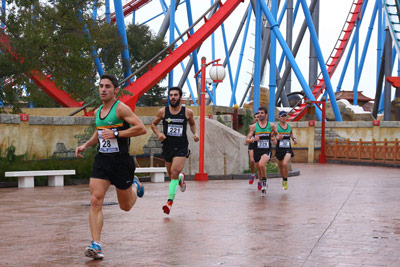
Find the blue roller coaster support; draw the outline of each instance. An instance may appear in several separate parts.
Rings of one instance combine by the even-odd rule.
[[[225,54],[226,58],[228,67],[228,74],[231,88],[231,92],[233,89],[233,79],[232,70],[231,66],[229,53],[228,48],[225,31],[224,23],[222,23],[221,26],[221,28],[223,39]],[[234,99],[234,104],[236,104],[236,99]]]
[[[296,19],[300,3],[300,0],[297,0],[294,10],[294,12],[292,11],[293,12],[292,17],[293,17],[292,24],[294,26]],[[285,54],[282,52],[280,59],[278,68],[279,72],[280,72],[283,66],[284,58],[285,58]],[[285,1],[285,8],[286,10],[287,2],[287,1]],[[281,19],[279,22],[279,26],[281,23]],[[282,11],[283,14],[284,10],[284,8]],[[293,6],[290,7],[293,9]]]
[[[105,3],[105,8],[106,22],[110,24],[111,23],[111,19],[110,4],[110,0],[106,0]]]
[[[191,5],[190,0],[186,0],[185,3],[186,3],[186,7],[188,22],[188,24],[189,28],[192,24],[193,26],[193,18],[191,10]],[[197,73],[199,70],[198,58],[197,53],[197,49],[195,49],[192,54],[191,53],[193,59],[194,73]],[[193,35],[194,33],[193,27],[190,31],[190,34]],[[197,88],[197,84],[196,82],[196,86]]]
[[[1,13],[2,16],[5,16],[6,0],[2,0]],[[1,28],[4,28],[5,26],[3,22],[1,24]]]
[[[385,77],[389,77],[392,76],[392,40],[391,34],[389,32],[389,27],[384,30],[386,31],[385,38],[385,56],[384,54],[385,60]],[[384,83],[384,120],[386,121],[390,121],[391,119],[391,91],[392,85],[385,78]]]
[[[96,68],[100,77],[104,72],[104,71],[95,47],[93,45],[92,48],[92,56],[95,62]],[[91,39],[90,33],[88,29],[86,24],[85,24],[83,29],[86,34],[87,34],[89,39]],[[81,16],[82,10],[79,10],[78,16],[80,20],[81,18]]]
[[[97,18],[97,0],[95,0],[93,4],[93,6],[92,19],[95,21]]]
[[[230,106],[232,107],[235,100],[234,99],[235,94],[236,96],[236,91],[238,83],[239,76],[241,68],[242,61],[244,53],[245,46],[247,38],[248,30],[249,28],[252,11],[251,4],[248,9],[248,12],[246,21],[245,30],[243,36],[242,44],[239,56],[236,72],[233,90],[232,92],[232,96],[230,102]]]
[[[325,66],[325,61],[324,61],[320,46],[318,42],[318,38],[313,24],[312,21],[311,15],[308,8],[307,4],[305,0],[300,0],[303,10],[308,26],[310,34],[317,56],[321,71],[322,71],[323,77],[326,85],[326,89],[330,98],[331,104],[335,115],[336,121],[342,121],[342,118],[337,104],[335,95],[334,93],[329,75]]]
[[[383,51],[383,41],[385,37],[384,34],[385,34],[384,29],[384,19],[383,14],[382,1],[380,0],[376,0],[377,2],[379,1],[380,3],[378,10],[378,23],[377,42],[377,67],[376,80],[378,83],[378,79],[380,70],[380,64]]]
[[[269,109],[268,115],[269,117],[269,121],[274,122],[275,120],[275,102],[276,80],[276,39],[275,35],[272,31],[271,33],[270,40],[270,66],[269,71],[270,69],[269,76],[270,76],[269,83],[269,102],[270,100]],[[276,20],[277,16],[277,0],[272,0],[271,12],[274,19]]]
[[[189,80],[186,75],[186,79],[185,79],[188,86],[191,97],[194,105],[197,105],[194,94],[193,93],[191,85]],[[164,0],[160,0],[161,6],[162,7],[164,16],[166,16],[168,8],[168,7]],[[180,37],[182,35],[177,25],[175,23],[175,29],[177,32]],[[184,62],[180,62],[180,65],[184,73],[185,73],[185,67],[183,63]],[[181,38],[182,43],[185,41],[183,40],[185,39]],[[175,43],[174,47],[176,48],[178,47]]]
[[[356,90],[358,90],[358,87],[366,57],[367,52],[369,44],[372,34],[373,29],[373,25],[374,25],[378,9],[379,8],[378,1],[376,1],[374,7],[369,26],[366,38],[363,49],[359,66],[359,70],[357,75],[358,79],[356,80],[355,81],[353,91]],[[363,15],[362,13],[362,17],[363,19]]]
[[[359,66],[359,31],[359,22],[360,21],[356,22],[356,27],[354,36],[355,42],[355,58],[354,63],[355,61],[354,68],[354,77],[355,85],[359,79],[358,75],[359,69],[358,70]],[[355,86],[353,86],[353,105],[358,105],[358,96],[357,87]]]
[[[176,10],[175,0],[171,0],[170,3],[170,13],[169,32],[169,42],[170,44],[174,42],[175,40],[174,34],[175,30],[175,8]],[[173,87],[174,86],[173,81],[173,69],[169,72],[168,79],[168,84],[169,88]]]
[[[267,19],[270,25],[271,29],[274,33],[282,48],[285,54],[288,59],[293,70],[308,99],[315,102],[315,98],[311,91],[294,58],[288,46],[287,45],[285,40],[278,28],[278,24],[273,17],[266,4],[262,1],[257,1],[257,3],[261,3],[261,8]],[[322,121],[322,112],[317,106],[315,110],[317,118]]]
[[[261,55],[261,31],[262,21],[261,10],[263,1],[261,0],[257,0],[256,3],[255,13],[256,15],[256,21],[255,40],[255,44],[254,67],[254,78],[253,85],[254,83],[253,96],[253,113],[255,114],[260,106],[260,92],[261,72],[260,74],[261,68],[261,61],[260,63]]]
[[[119,34],[125,47],[122,52],[122,60],[124,71],[124,76],[125,78],[131,75],[132,74],[131,69],[130,62],[130,58],[128,46],[127,37],[125,27],[124,17],[122,4],[121,0],[114,0],[115,13],[117,26]],[[125,84],[127,87],[129,84],[128,80]]]

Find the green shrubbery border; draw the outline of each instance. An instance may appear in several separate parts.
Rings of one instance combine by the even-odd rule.
[[[49,170],[72,169],[76,170],[76,175],[66,176],[64,178],[64,184],[75,184],[74,180],[89,180],[92,169],[95,150],[89,150],[85,153],[83,158],[75,158],[65,159],[54,157],[49,157],[48,159],[34,160],[28,160],[26,155],[15,155],[15,147],[12,145],[4,151],[0,151],[0,182],[15,182],[18,180],[14,177],[5,177],[5,172],[10,171],[18,171],[41,170]],[[35,177],[35,185],[46,185],[48,177]]]

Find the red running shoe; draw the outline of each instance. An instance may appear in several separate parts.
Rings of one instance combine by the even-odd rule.
[[[252,174],[250,177],[249,182],[249,184],[253,184],[255,179],[255,175]]]
[[[168,200],[167,204],[162,207],[164,213],[169,214],[172,207],[173,202],[172,200]]]

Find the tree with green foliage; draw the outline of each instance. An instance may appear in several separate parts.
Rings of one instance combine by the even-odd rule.
[[[7,0],[7,6],[6,15],[1,16],[1,22],[7,26],[4,32],[11,47],[11,53],[7,52],[7,48],[0,44],[0,49],[4,51],[0,55],[0,82],[4,85],[0,95],[0,100],[12,106],[16,112],[25,103],[32,101],[36,107],[58,107],[59,105],[32,82],[27,75],[32,70],[38,70],[50,76],[57,86],[66,92],[75,100],[89,102],[98,99],[95,83],[98,78],[93,57],[94,47],[103,64],[105,72],[116,74],[121,79],[123,75],[121,53],[124,47],[116,25],[107,24],[102,20],[93,20],[91,15],[93,4],[92,0],[69,1]],[[133,70],[161,51],[167,45],[162,40],[155,38],[146,26],[130,25],[127,31],[129,46],[131,53],[131,64]],[[151,100],[156,100],[162,97],[165,88],[156,86],[149,94]],[[0,39],[5,37],[2,30],[0,30]],[[98,8],[105,3],[99,1]],[[3,84],[7,80],[11,80],[9,84]],[[146,105],[153,103],[144,101]]]

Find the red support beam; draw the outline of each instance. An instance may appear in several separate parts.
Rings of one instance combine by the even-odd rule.
[[[236,8],[242,0],[227,0],[223,6],[201,27],[188,39],[160,62],[130,85],[124,88],[133,94],[133,96],[129,95],[125,95],[121,100],[134,110],[135,107],[138,100],[144,93],[150,89],[169,73],[172,69],[191,53],[211,35]]]
[[[82,105],[81,103],[71,98],[66,92],[58,88],[53,81],[49,79],[46,75],[41,72],[37,70],[33,70],[25,74],[48,95],[59,104],[64,107],[81,107]],[[22,63],[24,58],[20,58],[15,52],[13,52],[9,42],[6,34],[0,31],[0,40],[1,50],[8,53],[13,60],[18,60]]]

